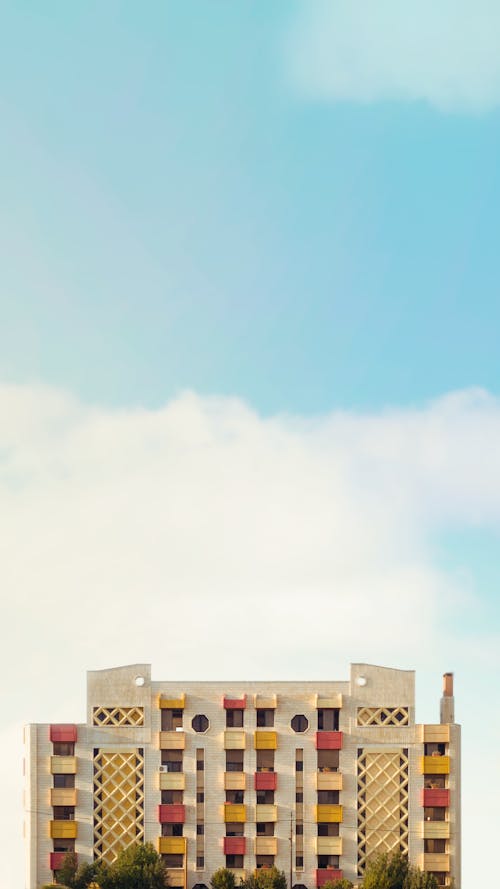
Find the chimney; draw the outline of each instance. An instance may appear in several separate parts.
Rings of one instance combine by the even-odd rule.
[[[443,692],[440,703],[440,723],[445,724],[454,723],[455,719],[454,712],[454,701],[453,678],[453,673],[445,673],[443,676]]]

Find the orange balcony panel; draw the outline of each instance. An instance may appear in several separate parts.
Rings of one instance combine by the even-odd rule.
[[[185,823],[185,806],[182,804],[160,804],[158,807],[158,819],[160,823]]]
[[[254,775],[254,790],[277,790],[277,772],[256,772]]]
[[[316,870],[316,885],[317,889],[319,889],[327,882],[332,881],[341,880],[343,876],[343,871],[338,869],[326,868]]]
[[[277,731],[269,731],[257,730],[254,734],[254,746],[255,750],[276,750],[278,745],[277,740]]]
[[[230,698],[225,696],[223,700],[223,705],[224,709],[228,710],[235,709],[246,709],[246,695],[244,695],[240,699]]]
[[[77,741],[77,726],[73,724],[54,724],[50,726],[49,733],[50,740],[52,743],[57,742],[66,742],[73,743]]]
[[[158,848],[159,854],[184,854],[186,850],[186,837],[162,837],[164,836],[158,838]]]
[[[65,852],[51,852],[49,856],[49,866],[51,871],[56,871],[60,870],[64,862],[65,857],[67,853]],[[76,860],[78,859],[75,853],[70,853],[75,856]]]
[[[226,803],[224,805],[224,823],[236,822],[241,823],[246,821],[246,807],[244,804]]]
[[[449,756],[428,756],[430,755],[421,757],[421,767],[420,769],[422,774],[430,775],[435,774],[450,774],[450,760]]]
[[[338,750],[342,749],[343,733],[338,731],[321,731],[316,733],[316,750]]]
[[[233,854],[240,855],[246,855],[246,838],[237,836],[235,837],[223,837],[223,851],[225,855]]]
[[[422,789],[421,796],[421,805],[425,807],[448,807],[450,804],[450,792],[448,789],[436,788]]]
[[[50,837],[54,839],[76,839],[78,830],[76,821],[72,820],[54,820],[50,822]]]
[[[316,823],[341,823],[343,820],[343,812],[342,805],[334,804],[320,804],[316,806]]]

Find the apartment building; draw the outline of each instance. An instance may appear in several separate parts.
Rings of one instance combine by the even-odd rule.
[[[296,889],[319,889],[326,881],[343,876],[360,883],[370,854],[400,849],[411,861],[436,875],[439,885],[460,887],[460,728],[454,721],[453,675],[444,674],[439,724],[415,724],[415,672],[363,664],[352,664],[348,681],[296,682],[200,682],[152,681],[150,665],[136,664],[88,673],[87,721],[77,725],[32,724],[25,729],[26,758],[25,827],[27,842],[27,889],[55,880],[65,852],[76,851],[79,861],[111,860],[130,843],[152,842],[166,863],[171,887],[206,889],[214,870],[226,866],[242,877],[256,868],[277,865]]]

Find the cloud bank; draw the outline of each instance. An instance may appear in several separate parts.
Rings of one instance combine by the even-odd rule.
[[[435,720],[441,671],[452,668],[461,671],[462,703],[465,709],[465,681],[470,682],[468,719],[477,703],[478,671],[493,678],[498,668],[500,643],[494,627],[458,638],[448,619],[453,612],[465,621],[476,609],[475,591],[457,574],[445,572],[434,560],[433,541],[444,529],[475,527],[500,529],[500,403],[482,390],[453,393],[419,409],[393,410],[371,415],[340,412],[316,418],[281,416],[264,419],[238,399],[204,398],[188,392],[158,410],[114,410],[84,405],[66,393],[44,387],[0,386],[0,578],[3,614],[0,659],[4,681],[0,737],[5,787],[22,780],[12,775],[13,742],[23,721],[82,721],[85,707],[84,670],[131,662],[152,662],[155,678],[347,678],[349,661],[366,661],[419,669],[419,692],[432,675],[428,712],[419,719]],[[10,887],[21,889],[20,867],[12,850],[20,848],[20,814],[9,810],[9,822],[2,834]]]
[[[302,0],[291,26],[287,46],[287,67],[293,83],[301,94],[308,98],[332,102],[423,101],[442,111],[463,113],[488,111],[500,105],[500,5],[493,0],[422,0],[417,4],[404,3],[399,0]]]

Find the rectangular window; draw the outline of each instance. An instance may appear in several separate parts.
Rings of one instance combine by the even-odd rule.
[[[318,804],[339,804],[339,791],[328,790],[324,791],[317,791],[317,800]]]
[[[242,869],[243,865],[244,855],[226,855],[226,867],[230,869]]]
[[[274,864],[274,856],[270,855],[256,855],[256,869],[265,868],[272,868]]]
[[[204,855],[200,855],[196,857],[196,868],[199,869],[203,869],[204,867]]]
[[[184,863],[183,858],[184,858],[183,854],[167,854],[162,856],[165,864],[169,868],[178,869],[183,867]]]
[[[53,815],[55,820],[74,820],[75,816],[75,806],[53,806]]]
[[[240,822],[236,822],[232,823],[227,821],[225,834],[227,837],[240,836],[244,836],[244,823]]]
[[[274,790],[262,790],[256,792],[256,800],[257,804],[274,804]]]
[[[75,751],[75,746],[74,742],[53,742],[53,754],[63,756],[73,756]]]
[[[183,772],[183,750],[161,750],[161,762],[168,772]]]
[[[226,772],[244,772],[244,750],[226,750]]]
[[[204,824],[197,823],[196,830],[197,835],[201,836],[204,835]]]
[[[297,855],[295,861],[296,869],[300,870],[303,869],[304,865],[303,856],[299,855]]]
[[[181,730],[183,723],[183,710],[167,709],[161,709],[161,731],[174,731],[179,728]]]
[[[424,821],[446,821],[446,811],[445,807],[424,807]]]
[[[324,837],[339,836],[339,829],[340,825],[337,823],[318,823],[317,828],[317,836]]]
[[[256,723],[257,727],[274,727],[274,709],[258,709],[257,712]]]
[[[339,855],[318,855],[318,869],[333,868],[337,869],[339,866]]]
[[[183,824],[179,823],[166,823],[162,825],[162,836],[169,837],[183,837]]]
[[[321,708],[317,710],[318,724],[318,731],[339,731],[339,709],[327,708]]]
[[[256,768],[257,772],[273,772],[274,770],[275,750],[257,750],[256,755]]]
[[[303,803],[303,792],[296,792],[295,799],[296,803]]]
[[[317,756],[318,772],[326,772],[330,771],[334,772],[338,771],[339,765],[339,750],[317,750]]]
[[[226,727],[231,728],[239,728],[243,727],[244,723],[244,709],[227,709],[226,712]]]
[[[54,788],[75,788],[75,775],[62,775],[64,774],[57,775],[57,774],[53,776],[53,784]]]
[[[196,797],[196,802],[199,804],[203,804],[204,802],[204,792],[197,792]]]
[[[226,802],[234,804],[242,804],[244,801],[244,790],[226,790]]]
[[[299,836],[303,835],[303,824],[296,824],[296,835]]]
[[[424,839],[424,853],[446,853],[446,839]]]
[[[257,836],[274,836],[275,830],[275,826],[274,822],[258,822],[256,825],[256,830]]]
[[[183,800],[183,790],[161,790],[161,803],[169,805],[172,804],[182,804]]]

